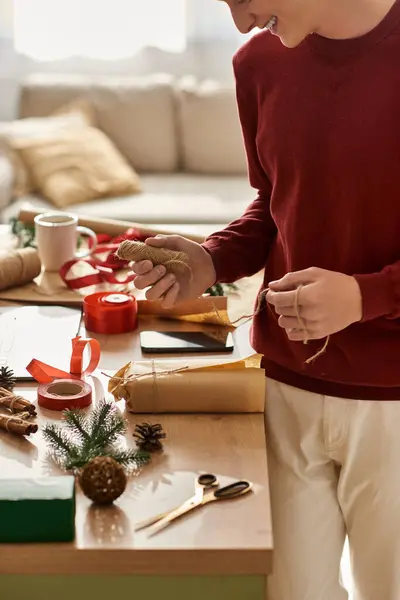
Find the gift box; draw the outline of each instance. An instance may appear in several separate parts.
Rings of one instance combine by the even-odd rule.
[[[124,399],[128,410],[137,413],[263,413],[265,404],[265,371],[260,367],[262,355],[253,355],[242,360],[221,362],[216,359],[188,359],[130,362],[113,375],[109,382],[108,389],[117,401]]]
[[[74,540],[75,534],[75,482],[72,476],[53,477],[0,479],[0,511],[2,522],[0,529],[0,543],[62,542],[70,542]]]

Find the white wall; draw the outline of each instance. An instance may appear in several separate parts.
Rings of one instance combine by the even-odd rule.
[[[53,72],[119,75],[138,75],[159,72],[171,73],[177,76],[192,74],[200,78],[214,78],[228,82],[232,81],[232,71],[231,62],[233,54],[244,39],[237,34],[231,21],[227,7],[216,0],[188,0],[188,21],[189,41],[187,51],[181,54],[166,53],[156,49],[149,48],[128,60],[111,62],[87,60],[69,60],[51,63],[38,63],[16,53],[13,46],[13,0],[0,0],[0,120],[12,119],[16,116],[20,81],[29,74],[35,72]]]

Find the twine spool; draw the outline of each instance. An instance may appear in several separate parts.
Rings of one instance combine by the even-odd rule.
[[[0,256],[0,290],[4,290],[18,286],[24,285],[33,281],[41,273],[41,263],[37,251],[33,248],[25,248],[13,251]]]
[[[155,266],[164,265],[167,271],[176,275],[180,275],[185,271],[189,273],[190,279],[194,276],[192,270],[189,264],[189,256],[184,252],[174,251],[167,249],[150,246],[144,243],[135,241],[125,240],[120,244],[115,256],[119,258],[131,262],[150,260]]]

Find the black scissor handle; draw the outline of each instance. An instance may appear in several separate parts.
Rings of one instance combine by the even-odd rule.
[[[201,486],[209,487],[213,485],[216,481],[217,479],[215,475],[208,473],[204,474],[203,474],[198,477],[198,484],[203,485]]]
[[[221,488],[217,489],[214,493],[215,498],[220,499],[226,499],[233,498],[242,494],[250,489],[251,485],[249,481],[240,480]]]

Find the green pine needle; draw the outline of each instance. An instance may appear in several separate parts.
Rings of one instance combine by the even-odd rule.
[[[120,464],[124,466],[128,467],[134,462],[139,466],[147,463],[150,459],[150,453],[139,450],[131,449],[120,449],[122,450],[117,450],[112,453],[112,457]]]
[[[146,463],[150,457],[149,453],[132,449],[121,448],[118,442],[120,436],[126,432],[126,422],[122,415],[113,402],[107,402],[103,400],[88,416],[77,409],[64,412],[65,419],[63,427],[52,424],[45,426],[43,433],[49,447],[50,453],[55,462],[68,471],[82,468],[93,458],[100,456],[110,456],[125,467],[138,466]]]
[[[65,413],[65,424],[68,429],[79,438],[81,442],[85,442],[90,440],[90,433],[87,429],[87,418],[78,410],[66,410]]]

